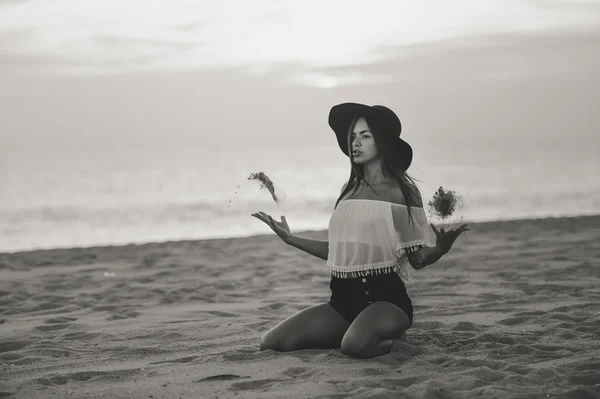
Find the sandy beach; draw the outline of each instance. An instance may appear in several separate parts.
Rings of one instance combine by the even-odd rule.
[[[437,263],[412,274],[413,283],[407,286],[415,307],[414,325],[407,333],[408,343],[396,341],[390,354],[362,360],[347,357],[336,350],[306,350],[284,353],[257,350],[260,337],[264,332],[293,313],[329,299],[329,277],[325,262],[281,242],[265,225],[265,235],[255,237],[0,254],[0,398],[456,398],[600,398],[600,216],[469,224],[471,231],[460,237],[452,251]],[[318,239],[326,239],[326,231],[293,233]]]

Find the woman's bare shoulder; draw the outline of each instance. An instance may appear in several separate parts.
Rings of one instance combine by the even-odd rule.
[[[390,187],[387,194],[389,202],[396,204],[403,205],[408,205],[408,202],[404,194],[401,189],[399,184]],[[408,184],[409,192],[410,197],[411,195],[411,206],[422,207],[422,198],[421,194],[419,190],[416,186],[412,184]]]

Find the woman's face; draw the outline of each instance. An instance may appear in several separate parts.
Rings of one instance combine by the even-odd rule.
[[[370,130],[365,119],[361,116],[356,122],[351,132],[351,157],[353,162],[357,164],[363,164],[370,162],[378,157],[378,153],[373,135]]]

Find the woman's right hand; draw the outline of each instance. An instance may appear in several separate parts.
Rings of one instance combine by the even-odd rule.
[[[286,243],[291,235],[291,232],[286,220],[285,216],[281,216],[281,222],[275,220],[269,215],[261,211],[250,215],[257,218],[265,223]]]

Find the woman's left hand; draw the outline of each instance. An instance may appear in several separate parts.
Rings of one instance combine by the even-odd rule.
[[[430,224],[437,238],[436,241],[436,246],[442,250],[445,253],[449,252],[453,244],[460,234],[466,231],[471,231],[467,228],[468,224],[464,224],[456,229],[451,229],[447,231],[442,227],[439,231],[434,224]]]

